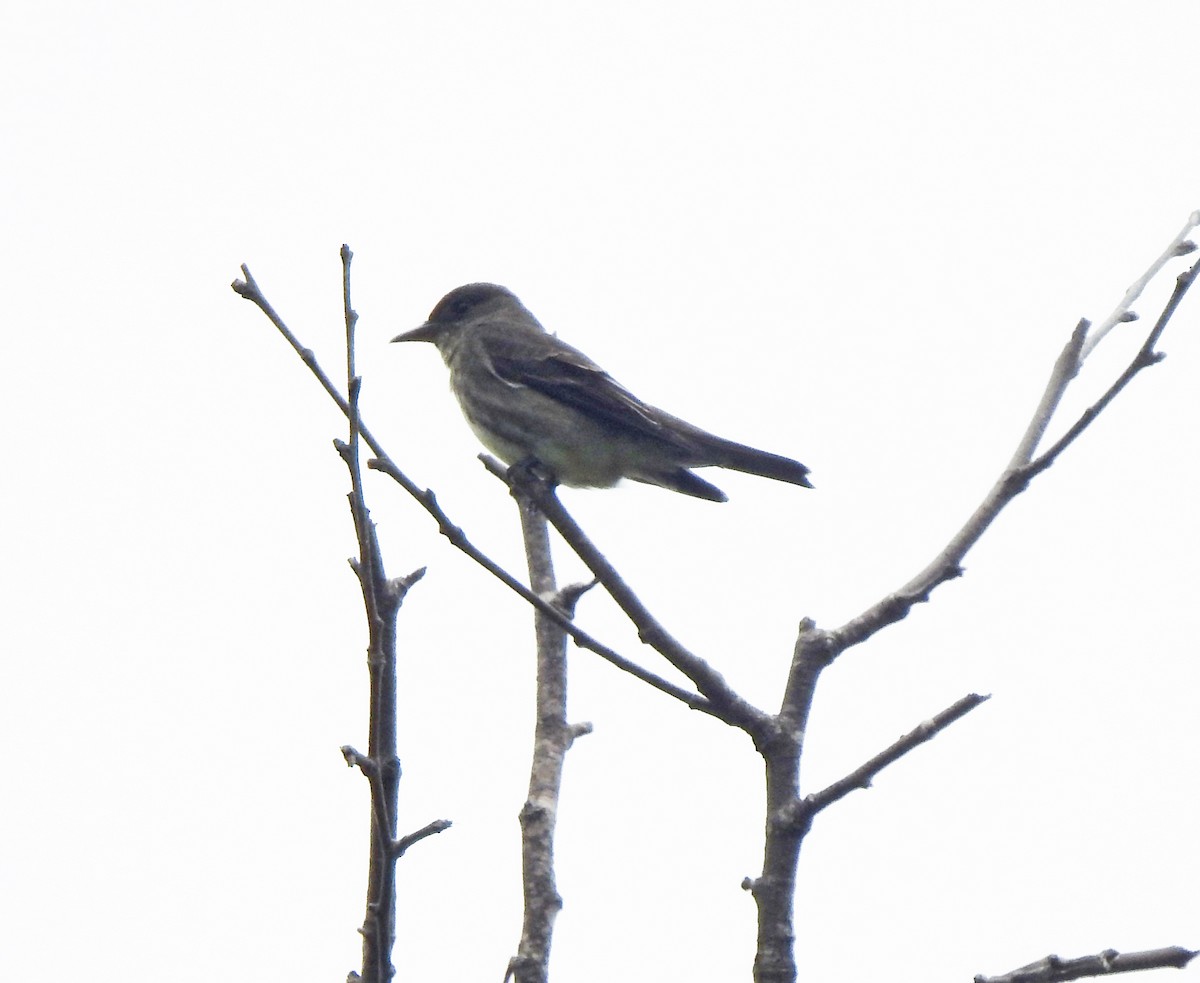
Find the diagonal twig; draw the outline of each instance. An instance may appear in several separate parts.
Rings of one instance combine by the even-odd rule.
[[[1161,361],[1166,355],[1155,350],[1155,346],[1182,300],[1200,273],[1199,262],[1177,277],[1175,287],[1152,329],[1131,362],[1103,395],[1083,412],[1074,424],[1049,448],[1030,464],[1034,474],[1050,466],[1057,458],[1098,416],[1103,410],[1141,370]]]
[[[1160,361],[1163,356],[1153,349],[1181,301],[1200,273],[1200,264],[1196,264],[1178,277],[1175,289],[1145,341],[1121,375],[1092,406],[1088,407],[1068,430],[1040,456],[1025,463],[1007,467],[963,526],[935,558],[906,584],[832,633],[833,645],[837,652],[863,641],[881,628],[905,617],[914,604],[925,602],[937,586],[960,575],[962,560],[1008,503],[1025,489],[1032,479],[1052,465],[1061,453],[1078,437],[1141,370]],[[1032,454],[1078,365],[1072,356],[1082,350],[1086,322],[1080,322],[1057,362],[1032,422],[1020,444],[1013,460]]]
[[[890,746],[864,763],[852,772],[818,792],[797,801],[794,822],[806,826],[816,814],[856,790],[869,788],[873,780],[882,770],[922,744],[928,741],[989,699],[990,695],[968,694],[900,738]]]
[[[1170,260],[1190,253],[1197,248],[1188,238],[1193,229],[1200,226],[1200,209],[1192,212],[1182,229],[1150,266],[1127,290],[1122,300],[1108,317],[1091,334],[1081,353],[1081,360],[1086,359],[1091,352],[1116,325],[1132,319],[1130,315],[1132,306],[1148,284]]]

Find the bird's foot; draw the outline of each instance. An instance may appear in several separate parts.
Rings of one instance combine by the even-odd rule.
[[[514,478],[537,482],[547,485],[552,492],[558,483],[557,478],[549,469],[533,456],[526,456],[512,464],[507,471],[510,479]]]

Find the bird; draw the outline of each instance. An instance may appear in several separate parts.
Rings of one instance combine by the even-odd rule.
[[[484,446],[508,465],[535,464],[552,483],[575,487],[612,487],[624,477],[716,503],[728,500],[724,492],[689,469],[714,466],[753,474],[811,489],[809,469],[799,462],[714,435],[637,398],[586,355],[550,334],[509,288],[481,281],[454,288],[438,302],[423,325],[394,337],[391,342],[427,342],[435,345],[449,369],[450,386],[469,425]]]

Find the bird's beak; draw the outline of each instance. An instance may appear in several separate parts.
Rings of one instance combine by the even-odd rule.
[[[401,334],[390,340],[394,342],[427,342],[434,343],[439,333],[440,326],[431,322],[426,322],[416,328]]]

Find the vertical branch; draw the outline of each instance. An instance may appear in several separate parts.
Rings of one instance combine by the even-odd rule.
[[[350,249],[344,245],[341,250],[346,334],[349,443],[338,447],[350,470],[352,488],[350,502],[359,548],[359,559],[351,562],[362,590],[369,626],[368,659],[370,694],[369,744],[365,761],[356,761],[369,780],[371,800],[370,848],[366,913],[362,928],[363,956],[361,979],[369,983],[388,983],[395,973],[391,960],[395,937],[395,878],[398,789],[400,774],[396,734],[395,620],[403,594],[385,576],[374,525],[364,502],[359,453],[361,432],[359,406],[361,383],[355,369],[355,332],[357,316],[350,303]]]
[[[754,983],[792,983],[796,980],[794,912],[794,902],[799,853],[806,830],[787,823],[785,818],[799,797],[800,743],[782,735],[772,746],[760,749],[764,757],[767,792],[763,874],[747,885],[755,901],[758,913],[758,929],[753,972]]]
[[[524,910],[521,936],[516,957],[511,958],[505,979],[511,978],[518,983],[543,983],[547,981],[553,926],[563,901],[557,891],[553,863],[554,840],[565,753],[576,735],[587,728],[572,729],[566,719],[567,674],[566,665],[566,634],[562,627],[541,613],[534,612],[537,656],[536,717],[528,795],[519,817],[522,833],[522,870]],[[573,600],[557,595],[546,519],[526,496],[516,494],[532,592],[573,607]]]
[[[758,912],[758,932],[753,973],[754,983],[790,983],[796,979],[794,909],[798,861],[803,840],[810,826],[809,817],[797,823],[797,807],[800,802],[800,769],[808,718],[821,672],[833,661],[827,633],[818,630],[811,618],[801,620],[784,698],[769,737],[756,739],[756,746],[765,763],[766,804],[763,875],[744,884],[752,893]]]
[[[359,409],[361,382],[355,366],[355,333],[358,318],[351,304],[350,273],[353,252],[343,244],[341,251],[346,339],[347,398],[343,398],[310,349],[302,345],[265,298],[246,265],[241,268],[247,280],[232,283],[234,291],[260,308],[294,349],[349,420],[349,441],[334,440],[335,446],[348,469],[352,486],[349,501],[360,556],[349,561],[362,590],[368,625],[368,660],[370,707],[368,754],[363,754],[348,744],[340,749],[348,765],[359,769],[369,784],[371,808],[370,841],[366,913],[362,927],[363,955],[361,971],[348,974],[349,983],[389,983],[393,976],[392,955],[395,939],[395,864],[414,845],[451,827],[450,820],[437,819],[397,839],[399,767],[396,733],[396,673],[395,628],[398,611],[408,590],[425,575],[424,567],[400,578],[387,578],[375,530],[365,503],[360,457],[363,442],[391,464],[380,444],[363,424]],[[427,495],[392,466],[387,472],[420,501]],[[442,522],[445,515],[431,508]]]

